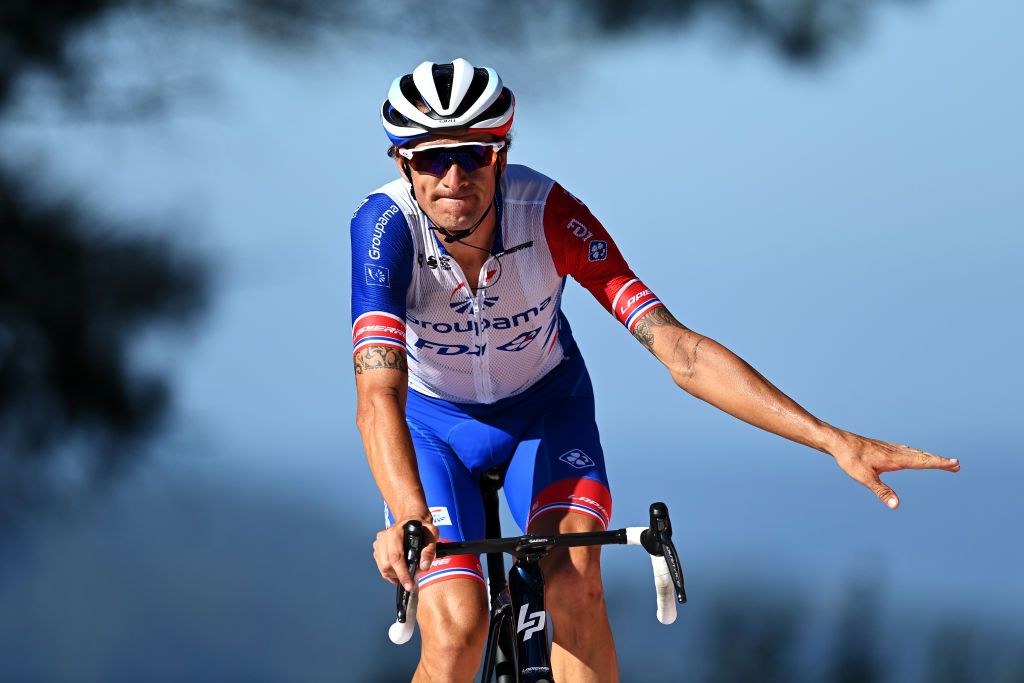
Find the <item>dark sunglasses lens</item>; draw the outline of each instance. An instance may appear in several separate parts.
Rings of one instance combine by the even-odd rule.
[[[472,147],[446,148],[427,149],[415,152],[411,161],[414,169],[419,172],[437,176],[443,176],[453,164],[457,164],[464,172],[471,173],[481,168],[492,164],[495,152],[490,146],[474,146]]]
[[[421,151],[414,151],[410,160],[410,163],[417,172],[426,173],[433,175],[441,175],[436,170],[439,166],[443,173],[443,160],[439,159],[439,152],[432,150],[423,150]]]

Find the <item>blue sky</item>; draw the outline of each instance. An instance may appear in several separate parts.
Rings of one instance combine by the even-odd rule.
[[[1015,3],[958,0],[886,8],[873,16],[864,38],[822,69],[797,70],[709,31],[626,39],[569,53],[554,46],[525,57],[470,48],[467,58],[495,66],[518,95],[513,159],[553,176],[589,204],[615,237],[632,266],[685,323],[730,347],[819,417],[853,431],[963,459],[962,473],[899,473],[886,479],[902,497],[903,509],[891,513],[822,455],[747,426],[678,391],[662,368],[578,286],[569,286],[564,304],[593,376],[615,500],[614,525],[638,524],[652,499],[670,502],[694,582],[709,584],[724,576],[758,573],[828,600],[853,571],[878,571],[899,604],[1019,615],[1024,603],[1021,496],[1020,355],[1024,196],[1020,27],[1024,8]],[[172,369],[178,392],[173,430],[159,450],[160,470],[299,505],[347,524],[370,540],[382,516],[354,425],[348,310],[348,217],[365,194],[394,176],[375,114],[391,78],[426,58],[449,59],[389,44],[272,61],[243,47],[216,51],[217,97],[152,123],[123,128],[25,125],[8,150],[27,159],[44,150],[43,172],[71,185],[99,208],[125,218],[145,217],[216,258],[217,297],[206,326],[186,339],[152,341],[139,359]],[[614,558],[607,569],[616,580],[646,582],[635,562]]]

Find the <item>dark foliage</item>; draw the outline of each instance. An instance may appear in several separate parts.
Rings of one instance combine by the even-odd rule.
[[[317,43],[317,37],[370,33],[390,34],[395,27],[417,26],[425,51],[476,36],[489,46],[530,47],[531,40],[545,40],[553,28],[564,42],[586,42],[643,30],[673,31],[688,28],[695,20],[708,20],[725,26],[745,42],[762,42],[790,63],[815,64],[833,52],[834,48],[860,33],[869,12],[879,5],[923,0],[638,0],[574,0],[569,3],[552,3],[541,0],[504,1],[454,0],[444,3],[422,3],[409,0],[387,3],[358,0],[331,2],[324,0],[215,0],[211,2],[184,2],[172,0],[96,0],[37,2],[30,0],[8,0],[0,5],[0,113],[21,77],[42,71],[79,94],[88,93],[95,63],[74,52],[77,39],[112,16],[132,16],[135,28],[156,27],[162,32],[178,33],[183,41],[199,30],[230,35],[236,31],[264,45],[303,50]]]
[[[879,576],[870,573],[859,577],[850,584],[839,618],[830,670],[827,680],[837,683],[876,683],[886,679],[880,659],[880,645],[877,634],[877,621],[881,605],[877,589],[882,583]]]
[[[201,263],[178,254],[166,240],[114,232],[72,201],[52,202],[37,198],[19,180],[0,173],[0,442],[12,447],[14,453],[27,457],[41,452],[77,429],[106,430],[114,437],[135,438],[153,426],[167,402],[167,382],[131,367],[130,343],[143,328],[154,323],[184,323],[194,317],[204,300],[207,279]]]
[[[68,60],[68,46],[79,31],[91,25],[110,5],[119,4],[101,0],[72,0],[45,2],[30,0],[5,0],[0,6],[0,113],[8,100],[13,86],[19,77],[34,68],[44,69],[61,78],[71,80],[78,79],[77,67]]]
[[[812,63],[826,56],[836,43],[853,35],[861,28],[865,13],[876,1],[853,2],[841,0],[822,0],[779,2],[768,0],[639,0],[627,3],[614,0],[578,0],[577,5],[583,14],[588,14],[598,30],[611,34],[651,27],[677,26],[704,17],[720,20],[746,37],[763,41],[784,59],[797,63]]]
[[[112,231],[110,226],[72,201],[43,200],[21,181],[0,170],[0,530],[25,511],[55,502],[61,495],[50,461],[62,445],[74,440],[78,451],[76,485],[104,482],[142,453],[136,446],[157,428],[168,404],[168,380],[132,362],[133,343],[141,332],[155,325],[183,325],[195,319],[206,300],[207,276],[202,261],[178,252],[167,240]]]
[[[170,389],[167,379],[133,362],[133,352],[140,333],[156,325],[183,325],[195,320],[207,300],[206,266],[199,258],[181,253],[166,239],[139,236],[136,230],[114,224],[70,198],[58,198],[48,184],[5,161],[0,164],[0,539],[21,513],[60,502],[65,483],[77,492],[82,486],[106,481],[142,454],[140,444],[157,429],[169,403]],[[0,4],[0,125],[11,108],[21,78],[42,73],[72,92],[91,88],[89,68],[71,54],[76,40],[119,2],[35,2],[16,0]],[[57,458],[72,443],[72,456]]]

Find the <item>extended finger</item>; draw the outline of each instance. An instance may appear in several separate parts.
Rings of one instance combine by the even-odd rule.
[[[891,509],[896,509],[899,505],[899,500],[894,491],[888,486],[882,482],[879,478],[874,477],[867,485],[884,504]]]
[[[940,456],[906,445],[898,445],[900,452],[900,465],[905,468],[912,469],[942,469],[955,472],[960,469],[959,460]]]

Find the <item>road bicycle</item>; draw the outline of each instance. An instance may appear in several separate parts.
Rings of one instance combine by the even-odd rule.
[[[553,683],[544,598],[544,581],[539,562],[551,549],[616,544],[640,545],[651,555],[657,598],[657,619],[664,624],[674,623],[676,616],[676,603],[685,604],[686,598],[681,562],[672,539],[672,528],[667,506],[659,501],[649,506],[649,527],[634,527],[605,531],[501,538],[498,510],[498,492],[502,484],[502,472],[493,469],[481,477],[481,489],[485,512],[485,540],[437,543],[436,558],[460,554],[486,554],[490,607],[489,627],[481,677],[481,683]],[[396,645],[410,641],[414,628],[418,593],[408,591],[399,583],[396,594],[397,621],[389,628],[389,637]],[[411,575],[415,576],[423,544],[421,523],[409,520],[404,527],[405,559]],[[506,579],[503,556],[506,552],[515,559]]]

